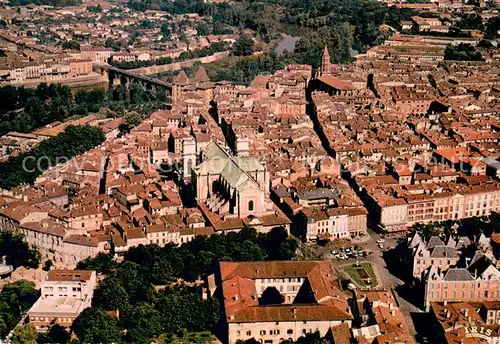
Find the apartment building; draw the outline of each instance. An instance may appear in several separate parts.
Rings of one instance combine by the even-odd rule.
[[[500,208],[500,183],[492,178],[485,176],[463,176],[455,181],[449,182],[431,182],[416,184],[410,184],[398,185],[396,181],[380,183],[381,180],[390,180],[391,176],[383,176],[384,178],[378,176],[376,177],[359,178],[357,182],[363,190],[365,200],[371,205],[370,210],[374,218],[382,229],[386,231],[405,230],[408,226],[418,223],[426,223],[461,219],[479,216],[488,216]]]
[[[500,272],[490,261],[486,256],[478,252],[466,268],[450,268],[444,271],[440,271],[437,267],[431,267],[425,278],[425,293],[424,298],[426,307],[429,308],[432,302],[472,302],[477,300],[492,301],[498,300],[500,296]]]
[[[95,63],[107,63],[111,57],[112,55],[112,49],[102,47],[87,45],[83,45],[80,47],[81,53],[81,58],[84,59],[89,60]]]
[[[40,332],[47,331],[52,325],[57,324],[65,328],[69,328],[73,322],[84,309],[90,307],[94,290],[97,284],[96,279],[96,272],[88,270],[50,270],[46,280],[42,282],[41,289],[41,296],[30,309],[28,313],[29,322]]]

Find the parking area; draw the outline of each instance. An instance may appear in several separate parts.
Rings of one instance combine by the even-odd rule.
[[[365,248],[362,247],[358,245],[354,245],[352,246],[348,246],[342,247],[337,250],[332,250],[330,253],[330,258],[336,260],[362,259],[366,258],[368,254],[368,253]]]

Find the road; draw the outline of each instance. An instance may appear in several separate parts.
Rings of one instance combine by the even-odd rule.
[[[404,284],[404,282],[390,273],[382,256],[384,250],[394,249],[398,243],[397,239],[387,236],[384,237],[383,249],[380,249],[376,241],[381,238],[379,234],[368,229],[369,234],[372,239],[366,244],[368,249],[374,252],[366,258],[376,266],[378,274],[382,280],[381,284],[385,289],[393,288],[399,303],[399,307],[403,314],[404,314],[410,329],[411,334],[415,335],[416,333],[411,314],[420,312],[420,310],[416,307],[398,295],[396,287]]]

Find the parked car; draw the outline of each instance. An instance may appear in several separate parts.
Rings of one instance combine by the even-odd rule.
[[[384,247],[382,243],[379,243],[378,247],[379,245],[379,248],[383,249]]]
[[[385,243],[385,239],[381,238],[382,239],[377,240],[377,243]]]

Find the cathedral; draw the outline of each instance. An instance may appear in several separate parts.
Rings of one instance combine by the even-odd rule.
[[[237,217],[258,216],[272,210],[272,203],[269,199],[270,176],[265,166],[256,159],[245,154],[245,142],[240,142],[238,155],[234,156],[225,148],[213,141],[205,147],[202,153],[202,162],[193,169],[192,181],[198,203],[204,203],[210,212]]]

